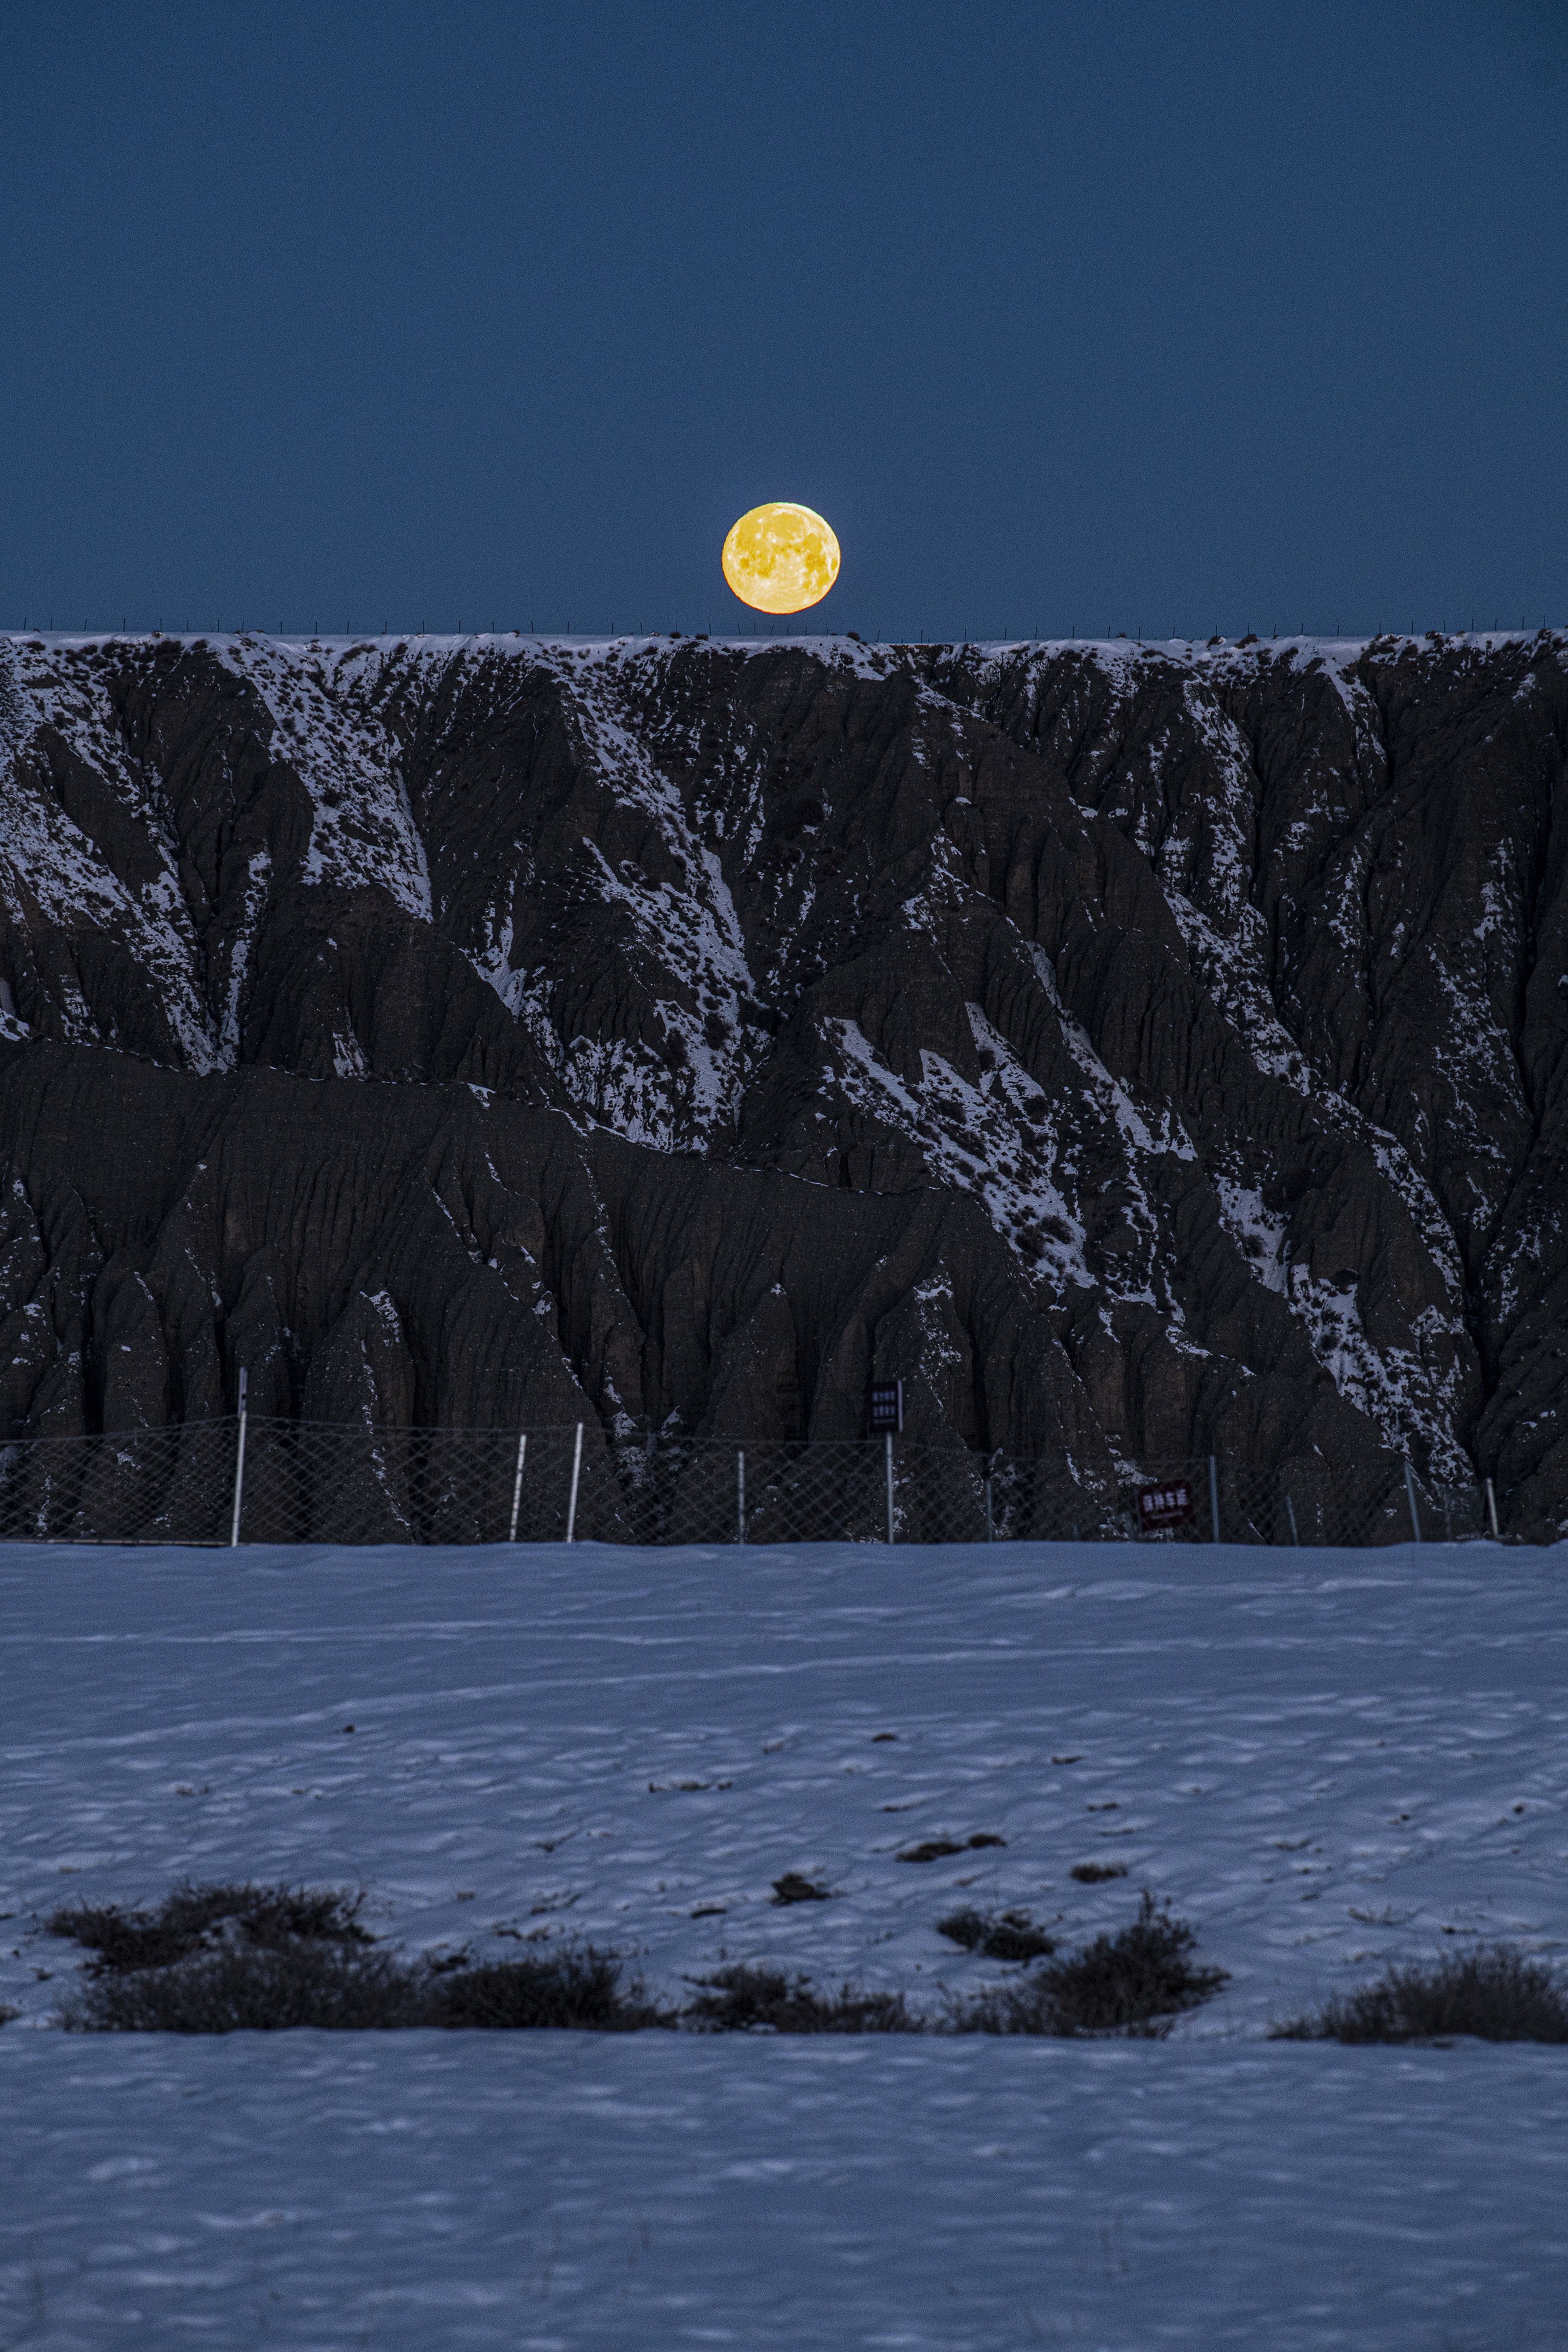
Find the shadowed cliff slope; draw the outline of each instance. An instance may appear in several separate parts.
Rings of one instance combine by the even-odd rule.
[[[1213,1451],[1268,1465],[1312,1455],[1355,1475],[1405,1453],[1435,1478],[1492,1474],[1512,1524],[1537,1533],[1568,1525],[1567,898],[1561,782],[1568,716],[1563,640],[1546,635],[1328,646],[868,647],[856,642],[49,640],[0,640],[0,1413],[11,1433],[119,1425],[221,1411],[243,1360],[267,1410],[395,1422],[574,1420],[760,1436],[856,1433],[869,1369],[907,1377],[917,1435],[1069,1456],[1085,1471]]]

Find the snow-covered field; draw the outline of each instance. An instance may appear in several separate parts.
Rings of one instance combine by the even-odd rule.
[[[0,2347],[770,2347],[1005,2352],[1028,2346],[1352,2347],[1374,2352],[1499,2352],[1568,2345],[1568,2050],[1511,2045],[1414,2051],[1268,2043],[1266,2024],[1402,1957],[1500,1936],[1548,1955],[1568,1950],[1568,1554],[1475,1547],[1332,1554],[1169,1547],[174,1553],[8,1548],[0,1558],[2,1999],[25,2010],[1,2034]],[[1008,1973],[945,1944],[934,1922],[955,1904],[1026,1907],[1070,1941],[1130,1919],[1145,1884],[1190,1920],[1233,1981],[1165,2044],[437,2033],[86,2039],[47,2029],[79,1953],[42,1935],[37,1916],[63,1900],[153,1900],[181,1874],[366,1884],[379,1930],[408,1944],[506,1955],[531,1936],[581,1936],[629,1951],[658,1993],[728,1957],[903,1988],[917,2006]],[[922,1865],[896,1858],[915,1841],[987,1832],[1006,1842]],[[770,1889],[785,1870],[826,1882],[832,1900],[776,1907]],[[1070,1866],[1111,1859],[1127,1878],[1082,1886]]]

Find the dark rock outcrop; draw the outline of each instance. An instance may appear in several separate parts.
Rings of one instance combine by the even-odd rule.
[[[1357,1478],[1405,1454],[1437,1480],[1492,1475],[1511,1525],[1536,1534],[1568,1528],[1568,895],[1561,782],[1568,725],[1563,641],[1546,635],[1345,646],[897,647],[659,640],[573,647],[514,639],[341,645],[156,639],[0,643],[0,1416],[13,1433],[155,1422],[222,1411],[243,1360],[258,1409],[396,1423],[574,1420],[758,1436],[857,1433],[871,1368],[908,1381],[917,1436],[1070,1458],[1085,1473],[1214,1451],[1265,1466],[1310,1457]]]

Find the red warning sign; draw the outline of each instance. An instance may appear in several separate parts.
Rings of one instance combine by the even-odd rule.
[[[1149,1531],[1175,1527],[1193,1521],[1195,1517],[1195,1507],[1190,1480],[1178,1478],[1138,1489],[1140,1529]]]

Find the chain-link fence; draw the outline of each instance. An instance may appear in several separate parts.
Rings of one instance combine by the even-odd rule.
[[[1432,1486],[1397,1459],[1357,1478],[1310,1463],[1266,1472],[1209,1457],[1095,1480],[1063,1461],[989,1455],[895,1440],[727,1444],[677,1437],[614,1444],[595,1423],[525,1431],[382,1429],[247,1417],[65,1439],[18,1440],[0,1446],[0,1539],[187,1544],[606,1542],[645,1545],[1142,1539],[1349,1547],[1499,1533],[1490,1489]]]

